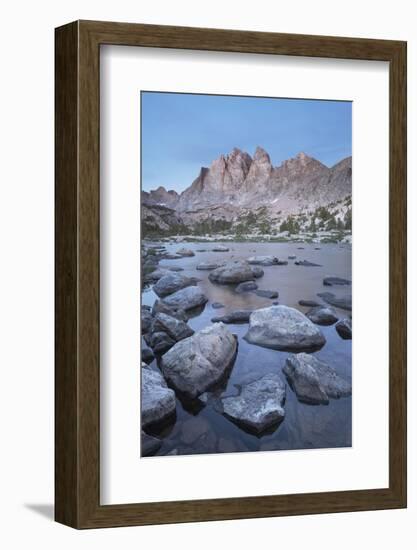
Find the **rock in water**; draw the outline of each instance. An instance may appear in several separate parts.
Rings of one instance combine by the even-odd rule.
[[[323,306],[316,306],[309,310],[306,315],[311,321],[319,325],[327,326],[335,323],[338,319],[338,318],[335,312],[332,308]]]
[[[343,309],[350,311],[352,310],[352,299],[350,295],[348,295],[341,297],[336,297],[333,293],[327,292],[316,294],[325,301],[331,305],[338,308]]]
[[[156,316],[155,315],[160,312],[171,316],[183,321],[187,321],[187,317],[184,310],[178,307],[173,307],[169,306],[161,300],[156,300],[152,308],[152,315]]]
[[[158,438],[149,435],[142,431],[141,434],[141,456],[152,456],[158,451],[162,444],[162,441]]]
[[[141,391],[141,420],[142,428],[146,428],[147,426],[160,423],[166,420],[175,414],[176,406],[175,394],[173,390],[169,389],[163,377],[159,371],[151,370],[148,366],[141,369],[142,376],[141,381],[142,386]]]
[[[299,266],[312,267],[321,267],[321,265],[306,260],[303,260],[299,261],[294,261],[295,265]]]
[[[352,322],[351,320],[346,318],[347,319],[340,320],[335,326],[336,330],[342,339],[352,339]]]
[[[324,336],[318,327],[311,322],[307,317],[296,309],[281,305],[256,310],[250,315],[249,328],[244,338],[250,343],[265,347],[283,351],[314,351],[319,349],[324,345],[326,341]]]
[[[182,257],[190,257],[195,256],[195,254],[192,250],[184,248],[182,248],[178,250],[177,249],[176,254]]]
[[[185,322],[170,316],[163,313],[158,313],[153,321],[152,331],[162,331],[166,333],[177,342],[194,334],[194,332]]]
[[[161,355],[168,351],[175,343],[175,340],[171,337],[164,331],[156,331],[154,332],[150,332],[144,336],[146,342],[152,349],[155,355]]]
[[[321,305],[319,302],[312,300],[299,300],[299,305],[307,307],[317,307]]]
[[[229,248],[226,247],[222,245],[219,245],[212,249],[213,252],[229,252]]]
[[[276,257],[271,255],[267,255],[265,256],[255,256],[248,258],[247,262],[251,265],[273,266],[274,265],[286,265],[289,263],[286,261],[280,260]]]
[[[212,308],[216,309],[220,309],[225,307],[224,304],[223,304],[219,302],[213,302],[212,304]]]
[[[243,386],[238,396],[226,397],[221,399],[225,416],[226,416],[249,430],[259,434],[281,422],[285,415],[284,407],[286,392],[286,385],[281,379],[279,375],[271,373],[266,375],[259,379]]]
[[[239,283],[235,289],[235,292],[240,293],[256,290],[259,286],[253,281],[246,281],[248,282]]]
[[[163,299],[164,303],[170,307],[179,308],[183,309],[184,311],[198,307],[204,305],[208,300],[207,298],[200,288],[195,286],[189,286],[174,293]]]
[[[252,266],[252,271],[254,279],[255,278],[259,278],[263,276],[264,274],[264,272],[262,268],[258,266]]]
[[[248,323],[252,310],[237,310],[223,316],[219,317],[215,317],[210,320],[215,323],[222,322],[226,324]]]
[[[271,299],[275,299],[278,298],[279,295],[277,291],[265,290],[256,290],[255,294],[258,296],[267,298]]]
[[[325,286],[342,285],[350,285],[351,281],[349,280],[337,277],[328,277],[324,279],[323,278],[323,283]]]
[[[209,275],[209,280],[212,282],[222,284],[236,284],[247,281],[251,281],[255,277],[259,277],[259,271],[252,269],[250,265],[246,262],[237,261],[235,262],[231,262],[212,271]]]
[[[299,353],[301,354],[291,355],[287,358],[283,371],[287,377],[299,401],[311,404],[328,404],[330,398],[338,398],[351,395],[352,390],[351,385],[337,374],[335,370],[325,363],[313,356],[305,353]]]
[[[202,270],[209,271],[216,269],[219,267],[219,264],[212,263],[206,262],[201,262],[201,263],[197,265],[196,269],[198,270]]]
[[[184,288],[198,284],[196,278],[187,277],[181,274],[173,272],[170,272],[159,279],[157,283],[153,287],[154,292],[160,297],[164,297]]]
[[[163,375],[174,388],[186,397],[194,399],[214,384],[220,381],[234,360],[237,349],[237,340],[229,330],[222,323],[216,323],[179,342],[168,351],[162,358],[161,365]]]

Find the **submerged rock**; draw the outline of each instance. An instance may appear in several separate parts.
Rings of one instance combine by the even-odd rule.
[[[186,397],[194,399],[214,384],[220,381],[234,360],[237,349],[237,340],[229,330],[221,323],[216,323],[175,344],[162,358],[161,365],[163,375],[173,387]]]
[[[311,355],[305,353],[301,353],[296,355],[290,355],[287,359],[283,371],[287,377],[299,401],[311,404],[328,404],[330,398],[338,398],[351,395],[351,385],[345,380],[339,376],[333,368]]]
[[[185,276],[181,274],[173,272],[174,273],[169,273],[160,278],[156,284],[153,287],[154,292],[160,297],[164,297],[184,288],[198,284],[197,283],[197,279]]]
[[[260,309],[255,311],[250,315],[249,328],[244,338],[250,343],[265,347],[283,351],[312,351],[320,349],[326,342],[325,338],[318,327],[314,324],[303,314],[296,309],[281,305]]]
[[[192,250],[184,248],[182,248],[178,250],[177,249],[176,254],[182,257],[190,257],[195,256],[195,254]]]
[[[323,279],[323,283],[325,286],[342,285],[350,285],[352,281],[343,278],[335,277],[328,277]]]
[[[312,267],[321,267],[321,265],[305,260],[302,260],[298,261],[294,261],[295,265],[299,266]]]
[[[271,299],[275,299],[278,298],[279,295],[277,291],[265,290],[256,290],[255,294],[258,296],[267,298]]]
[[[342,297],[336,297],[333,293],[327,292],[316,294],[325,301],[331,305],[338,308],[343,309],[350,311],[352,310],[352,300],[351,295],[347,295]]]
[[[261,269],[262,276],[258,270],[254,270],[247,262],[237,261],[227,263],[227,264],[216,269],[209,274],[209,280],[212,282],[222,284],[236,284],[247,281],[251,281],[255,277],[263,276],[263,272]]]
[[[321,305],[320,303],[314,300],[299,300],[299,305],[307,307],[317,307]]]
[[[256,290],[259,286],[253,281],[249,281],[241,283],[235,288],[235,292],[240,293]]]
[[[307,312],[306,315],[311,321],[319,325],[328,326],[333,324],[338,321],[338,317],[333,309],[329,307],[319,305],[319,306],[314,307]]]
[[[155,454],[160,448],[162,444],[162,442],[159,438],[149,435],[142,430],[141,433],[141,456],[151,456]]]
[[[237,310],[230,313],[220,317],[215,317],[210,320],[215,323],[222,322],[226,324],[244,323],[248,323],[252,310]]]
[[[284,406],[286,394],[286,386],[278,374],[271,373],[264,376],[260,379],[242,386],[239,396],[225,397],[221,399],[224,415],[250,431],[253,431],[258,434],[279,424],[285,416]]]
[[[342,339],[352,339],[352,323],[351,319],[349,319],[345,318],[345,319],[339,321],[335,326],[336,330]]]
[[[163,377],[159,371],[152,370],[148,367],[141,369],[142,376],[141,381],[141,420],[142,428],[155,424],[159,424],[175,414],[176,406],[175,394],[173,390],[168,388],[166,383]]]
[[[219,264],[207,262],[202,262],[196,266],[197,271],[198,270],[202,270],[209,271],[219,268]]]
[[[215,309],[220,309],[225,307],[225,305],[219,302],[213,302],[212,304],[212,308]]]
[[[196,286],[189,286],[174,293],[163,299],[164,303],[170,307],[179,308],[183,309],[185,311],[204,305],[208,300],[207,298],[200,288]]]
[[[295,260],[296,258],[296,256],[294,255],[289,255],[288,258],[290,260]]]

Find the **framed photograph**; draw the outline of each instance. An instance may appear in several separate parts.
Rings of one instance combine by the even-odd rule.
[[[76,529],[399,508],[406,507],[406,42],[85,21],[76,21],[56,30],[56,520]]]

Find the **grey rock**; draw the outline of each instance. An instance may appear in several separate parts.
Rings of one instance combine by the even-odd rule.
[[[178,254],[173,254],[169,253],[164,255],[164,259],[171,260],[181,259],[182,257],[182,256]]]
[[[225,307],[224,304],[223,304],[219,302],[213,302],[212,304],[212,308],[215,309],[220,309]]]
[[[164,303],[168,305],[169,307],[180,308],[185,311],[204,305],[208,300],[207,298],[200,288],[195,286],[189,286],[174,293],[164,298]]]
[[[152,315],[156,316],[155,315],[160,312],[171,316],[183,321],[187,321],[187,317],[185,312],[182,308],[176,307],[172,307],[168,305],[161,300],[156,300],[152,308]]]
[[[296,266],[314,267],[321,267],[321,265],[305,260],[302,260],[294,262]]]
[[[287,377],[299,401],[311,404],[328,404],[330,398],[338,398],[351,395],[352,388],[348,382],[339,376],[333,368],[309,354],[302,353],[294,355],[290,355],[287,359],[283,371]]]
[[[214,317],[210,320],[214,323],[218,323],[220,322],[228,324],[248,323],[252,310],[237,310],[230,313],[220,317]]]
[[[264,274],[264,272],[262,268],[258,266],[252,266],[252,271],[254,279],[255,278],[259,278],[263,276]]]
[[[351,295],[348,295],[340,297],[335,296],[333,293],[327,292],[316,294],[325,301],[331,305],[338,308],[343,309],[350,311],[352,310],[352,300]]]
[[[343,340],[344,339],[352,339],[352,321],[349,319],[345,318],[345,319],[339,321],[335,326],[336,330]]]
[[[198,281],[194,278],[188,277],[178,273],[169,273],[158,280],[158,281],[153,287],[154,292],[160,297],[164,297],[189,286],[196,285]]]
[[[213,252],[229,252],[229,248],[228,248],[225,246],[219,245],[212,249]]]
[[[281,305],[256,310],[250,316],[248,333],[243,337],[250,343],[264,347],[285,351],[312,351],[320,349],[326,342],[325,338],[318,327],[314,324],[304,315],[296,309]]]
[[[240,293],[256,290],[259,286],[253,281],[247,281],[237,285],[236,289],[235,287],[235,292]]]
[[[278,374],[267,374],[258,380],[242,386],[239,396],[225,397],[221,399],[223,407],[224,415],[246,428],[259,434],[281,422],[285,415],[284,405],[286,394],[286,386]]]
[[[162,444],[162,442],[159,438],[149,435],[142,430],[141,433],[141,456],[151,456],[155,454],[160,448]]]
[[[185,396],[192,399],[196,398],[211,386],[220,381],[234,361],[237,349],[237,340],[224,324],[216,323],[179,342],[162,357],[161,366],[163,374],[170,384]]]
[[[325,286],[342,285],[350,285],[352,281],[343,278],[335,277],[328,277],[323,279],[323,283]]]
[[[210,272],[209,279],[212,282],[222,284],[236,284],[247,281],[253,280],[253,278],[258,276],[252,268],[247,262],[237,261],[235,262],[230,262]]]
[[[155,282],[157,281],[165,275],[169,274],[169,270],[164,268],[159,268],[149,273],[144,276],[144,282]]]
[[[266,255],[264,256],[254,256],[247,259],[247,262],[251,265],[273,266],[274,265],[286,265],[289,263],[286,261],[280,260],[276,257],[271,255]]]
[[[151,327],[152,321],[152,315],[150,311],[142,307],[141,310],[141,333],[144,334],[148,333]]]
[[[289,255],[288,258],[289,260],[293,260],[297,258],[296,257],[295,255]]]
[[[170,337],[177,342],[194,334],[194,331],[183,321],[175,318],[164,313],[160,312],[154,318],[152,327],[152,331],[158,332],[165,332]]]
[[[307,307],[317,307],[321,305],[320,303],[314,300],[299,300],[299,305]]]
[[[168,267],[167,270],[173,272],[179,272],[184,271],[184,268],[183,268],[179,266],[170,266],[172,267]]]
[[[151,425],[158,424],[165,421],[175,414],[176,406],[175,394],[173,390],[168,388],[166,383],[160,372],[147,367],[142,369],[141,408],[141,421],[143,429]]]
[[[152,362],[155,358],[155,357],[151,349],[147,348],[142,348],[141,355],[141,359],[144,363],[148,364]]]
[[[171,337],[164,331],[157,331],[145,335],[144,338],[149,347],[151,347],[154,353],[154,354],[161,355],[168,351],[175,343],[175,340]]]
[[[211,271],[218,268],[219,266],[219,264],[206,262],[201,262],[201,263],[197,265],[196,269],[199,270],[207,271]]]
[[[184,248],[182,248],[178,250],[177,249],[176,254],[182,257],[190,257],[195,256],[195,254],[192,250]]]
[[[270,299],[274,299],[278,298],[279,294],[277,291],[265,290],[256,290],[255,294],[261,297],[269,298]]]
[[[337,322],[338,318],[335,312],[331,307],[321,306],[316,306],[309,310],[306,315],[311,321],[319,325],[328,326],[333,324]]]

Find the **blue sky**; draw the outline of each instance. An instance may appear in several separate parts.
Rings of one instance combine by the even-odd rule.
[[[161,185],[179,192],[188,187],[197,176],[201,166],[209,166],[213,160],[237,147],[252,156],[258,144],[270,154],[274,166],[302,151],[330,166],[351,154],[351,102],[203,95],[150,92],[141,92],[142,129],[142,188],[148,191]]]

